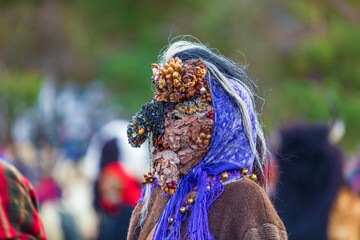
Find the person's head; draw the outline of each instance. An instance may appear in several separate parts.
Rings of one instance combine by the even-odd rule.
[[[258,120],[255,106],[254,93],[255,86],[240,66],[203,45],[196,43],[184,41],[179,41],[170,45],[162,54],[158,63],[153,65],[153,76],[152,80],[156,87],[156,96],[152,103],[145,104],[134,118],[128,129],[129,142],[135,147],[140,146],[151,133],[155,151],[154,166],[158,173],[167,173],[159,179],[163,184],[163,189],[168,184],[189,173],[192,168],[201,162],[203,167],[210,174],[216,175],[224,171],[246,168],[253,172],[257,173],[261,180],[263,173],[262,167],[267,155],[267,147],[263,135],[262,127]]]
[[[279,163],[281,178],[285,185],[290,185],[300,191],[312,191],[323,190],[328,187],[335,188],[343,182],[343,175],[342,154],[338,147],[331,143],[329,139],[330,129],[327,125],[312,125],[295,125],[280,131],[280,142],[275,156]]]
[[[289,128],[284,129],[280,131],[279,145],[275,155],[279,165],[279,182],[276,188],[276,197],[275,206],[289,233],[291,233],[292,239],[326,239],[329,213],[336,196],[337,191],[344,182],[342,170],[342,155],[340,150],[329,140],[331,131],[327,125],[296,125]]]
[[[117,139],[115,138],[112,139],[107,141],[104,145],[101,150],[100,161],[100,165],[99,167],[101,172],[108,164],[122,160],[120,159],[119,158],[119,149],[117,143]]]
[[[102,209],[110,213],[116,213],[120,211],[124,207],[131,206],[135,206],[137,202],[141,195],[141,189],[136,179],[124,166],[121,162],[113,162],[106,165],[102,171],[99,177],[98,186],[100,198],[100,205]]]

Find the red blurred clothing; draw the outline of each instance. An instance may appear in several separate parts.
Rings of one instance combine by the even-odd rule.
[[[52,201],[56,202],[60,200],[61,196],[61,190],[60,188],[54,179],[50,176],[45,176],[35,187],[35,191],[37,194],[38,200],[41,206],[44,202],[48,201]]]
[[[114,214],[121,212],[122,208],[131,206],[132,207],[136,206],[138,201],[141,196],[141,188],[138,182],[135,177],[131,175],[131,173],[127,172],[120,162],[114,162],[106,165],[102,172],[99,181],[100,203],[101,207],[108,212]]]
[[[43,225],[39,215],[38,206],[36,196],[31,184],[15,167],[1,160],[0,161],[0,239],[9,239],[32,240],[36,239],[41,240],[47,240]]]

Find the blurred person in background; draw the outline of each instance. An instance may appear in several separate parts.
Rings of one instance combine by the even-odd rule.
[[[84,171],[89,178],[95,177],[93,189],[93,205],[99,216],[99,228],[98,239],[126,239],[129,223],[133,209],[141,195],[140,182],[135,174],[145,167],[146,154],[140,151],[133,155],[130,153],[135,151],[127,143],[126,130],[127,122],[120,120],[114,120],[103,127],[93,136],[86,155],[84,165]],[[138,164],[142,164],[134,174],[134,170]],[[131,151],[127,151],[130,147]]]
[[[13,166],[0,159],[0,239],[32,239],[45,240],[47,239],[42,222],[39,215],[38,206],[36,195],[29,181]]]
[[[99,217],[99,231],[98,240],[113,239],[126,239],[129,223],[133,209],[135,206],[141,195],[141,189],[138,181],[129,170],[127,170],[123,163],[119,162],[119,149],[117,143],[117,139],[112,139],[105,143],[101,152],[99,175],[94,184],[94,199],[93,203],[95,209],[98,213]]]
[[[106,143],[103,147],[101,154],[100,161],[100,166],[99,175],[95,181],[94,186],[94,195],[93,204],[96,211],[98,211],[102,209],[100,203],[100,191],[99,186],[100,188],[99,182],[101,178],[100,178],[103,172],[105,167],[109,164],[116,162],[118,162],[119,154],[119,150],[116,143],[116,139],[112,139]]]
[[[99,208],[97,209],[100,216],[100,222],[98,240],[116,239],[119,240],[126,239],[127,233],[132,212],[138,201],[141,195],[141,190],[140,185],[135,177],[126,169],[122,163],[118,162],[113,162],[106,165],[102,171],[97,183],[99,195]]]
[[[94,182],[98,177],[101,171],[106,164],[115,161],[121,161],[136,177],[140,181],[148,166],[148,152],[146,143],[140,149],[135,149],[129,146],[126,132],[128,121],[123,119],[117,119],[107,123],[98,130],[92,137],[86,152],[83,163],[81,165],[81,171],[89,180]],[[133,160],[137,158],[137,162]]]
[[[45,229],[50,240],[78,240],[82,239],[81,235],[74,217],[64,209],[61,200],[62,194],[62,190],[55,180],[50,176],[44,176],[38,184],[36,185],[35,190],[37,194],[41,208],[40,209],[41,218],[43,219]]]
[[[104,219],[109,219],[108,214],[102,207],[100,203],[99,181],[104,168],[109,164],[116,162],[122,162],[130,176],[134,177],[139,184],[142,170],[146,168],[147,154],[145,150],[141,151],[137,151],[131,148],[127,143],[126,129],[127,121],[121,120],[113,120],[99,129],[92,137],[84,157],[75,161],[71,160],[65,152],[61,151],[52,169],[51,175],[61,189],[61,198],[56,207],[51,209],[48,201],[42,206],[46,208],[44,214],[49,216],[60,211],[61,216],[65,213],[70,213],[75,219],[83,239],[95,239],[99,234],[100,227],[99,226]],[[53,223],[55,233],[61,230],[61,218],[57,216]],[[115,214],[115,219],[120,211]],[[63,237],[66,234],[62,233]],[[137,161],[132,160],[137,159]]]
[[[335,146],[334,131],[325,125],[297,125],[281,131],[278,148],[276,152],[276,158],[279,163],[279,170],[280,176],[275,195],[276,199],[275,206],[287,229],[290,239],[308,239],[353,240],[360,239],[360,200],[351,190],[344,177],[343,168],[343,158],[341,150]]]

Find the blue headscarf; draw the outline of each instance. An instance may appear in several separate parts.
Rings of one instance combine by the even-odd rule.
[[[253,164],[255,156],[250,147],[249,140],[243,126],[241,111],[234,101],[215,78],[209,77],[209,73],[206,77],[211,90],[213,107],[215,111],[214,128],[211,144],[211,149],[203,160],[191,170],[189,174],[180,179],[179,188],[170,199],[161,216],[158,222],[152,239],[158,240],[163,239],[181,239],[181,226],[183,221],[188,217],[188,226],[186,230],[186,238],[191,240],[210,239],[215,239],[209,228],[208,215],[212,203],[221,195],[224,189],[224,185],[220,181],[220,174],[225,172],[247,168],[251,171],[253,168]],[[245,103],[250,116],[252,136],[251,140],[256,146],[256,114],[253,108],[252,102],[248,92],[239,82],[230,79],[231,84],[241,98]],[[183,214],[178,210],[185,205],[187,194],[195,189],[197,189],[197,195],[196,200],[190,211]],[[208,175],[214,175],[216,178],[209,178]],[[171,218],[175,218],[173,222],[169,222]]]

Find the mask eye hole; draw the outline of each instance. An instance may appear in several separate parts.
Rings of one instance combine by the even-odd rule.
[[[172,120],[177,120],[182,119],[182,117],[175,114],[172,114],[171,112],[165,116],[167,117],[165,118],[174,119]]]

